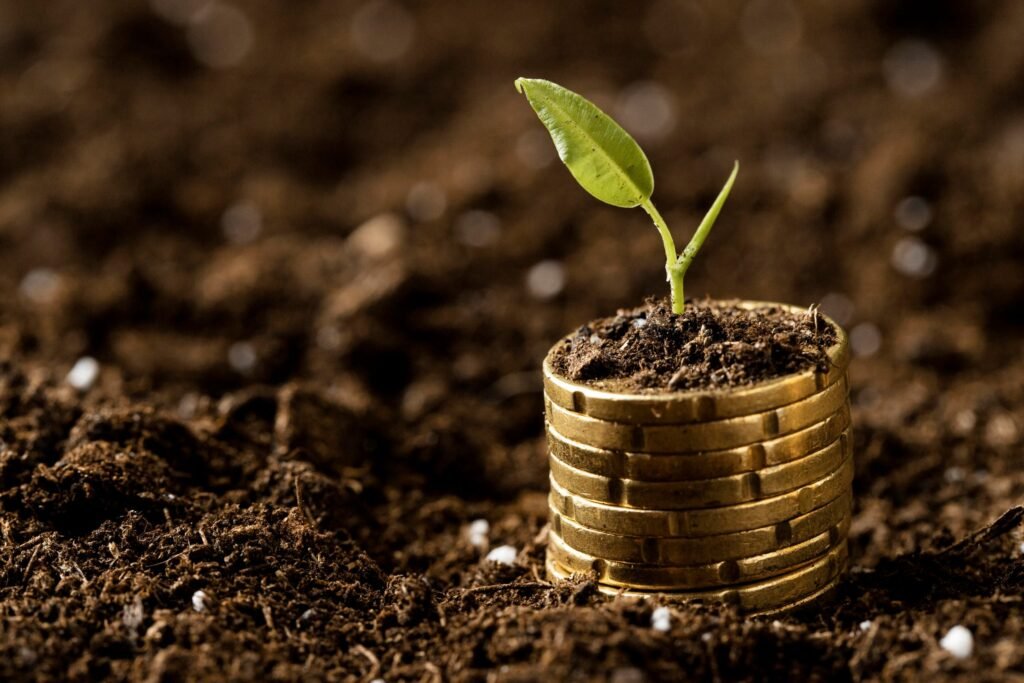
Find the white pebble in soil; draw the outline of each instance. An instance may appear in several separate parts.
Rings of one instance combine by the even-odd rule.
[[[86,391],[92,388],[99,376],[100,370],[100,366],[97,360],[91,357],[86,356],[78,359],[69,372],[66,377],[66,382],[79,391]]]
[[[859,631],[865,632],[870,629],[872,625],[872,621],[868,620],[865,620],[859,623]]]
[[[510,566],[514,565],[518,552],[515,547],[508,545],[502,545],[491,550],[486,557],[486,561],[493,562],[504,565]]]
[[[393,213],[382,213],[367,220],[357,227],[347,238],[347,244],[357,251],[371,258],[381,258],[397,252],[403,244],[406,238],[406,228],[401,218]]]
[[[55,298],[60,286],[60,275],[48,268],[37,268],[28,272],[21,280],[19,287],[20,294],[32,303],[41,305],[51,303]]]
[[[662,140],[672,132],[676,124],[675,109],[670,92],[663,86],[653,81],[640,81],[631,84],[624,89],[618,98],[615,110],[617,120],[637,138],[654,142]]]
[[[227,208],[221,217],[221,228],[226,239],[232,244],[241,245],[252,243],[262,231],[262,215],[259,209],[253,202],[244,200],[236,203]]]
[[[459,242],[467,246],[478,248],[486,247],[496,243],[501,236],[501,221],[494,213],[482,210],[469,210],[460,215],[456,220],[454,228],[456,237]]]
[[[869,322],[865,322],[857,325],[850,330],[849,341],[852,350],[855,356],[860,357],[869,357],[877,353],[881,347],[882,341],[882,337],[881,332],[877,326]]]
[[[194,611],[201,613],[207,611],[209,604],[209,596],[204,590],[196,590],[192,596],[191,600]]]
[[[122,614],[122,622],[127,629],[131,632],[135,632],[140,627],[144,620],[145,616],[144,608],[141,597],[136,596],[133,602],[123,607]]]
[[[972,655],[974,647],[974,638],[972,632],[962,625],[954,625],[943,637],[939,643],[942,648],[958,659],[964,659],[968,658]]]
[[[407,193],[406,202],[406,211],[414,221],[427,222],[440,218],[444,213],[447,207],[447,197],[443,189],[436,183],[429,181],[422,181],[413,185]]]
[[[566,279],[565,270],[561,262],[554,260],[544,260],[531,267],[527,274],[526,281],[527,289],[531,296],[540,300],[548,300],[560,294],[564,288]]]
[[[651,628],[656,631],[663,632],[668,632],[671,628],[671,613],[667,607],[662,606],[657,608],[652,612],[651,619]]]
[[[232,344],[228,351],[228,361],[230,366],[236,371],[242,374],[248,374],[254,369],[257,361],[257,354],[252,344],[245,342],[237,342]]]
[[[924,278],[933,273],[937,265],[937,259],[934,249],[916,237],[906,237],[895,243],[891,256],[891,264],[897,271],[906,276],[916,278]]]
[[[247,16],[239,9],[226,3],[212,2],[201,9],[190,20],[186,35],[189,45],[196,60],[209,67],[219,69],[231,67],[240,63],[250,51],[254,38],[252,26]]]
[[[963,482],[966,478],[966,472],[962,467],[952,466],[945,470],[944,475],[945,480],[949,483],[958,483]]]
[[[932,209],[928,201],[918,196],[909,196],[900,200],[897,204],[894,211],[894,218],[902,229],[912,232],[919,232],[928,226],[932,220]]]
[[[884,58],[882,68],[885,79],[891,91],[897,95],[906,98],[914,98],[922,96],[936,89],[943,80],[943,60],[941,54],[929,43],[921,40],[907,39],[897,43],[888,50]]]
[[[486,548],[489,543],[488,537],[490,529],[489,522],[485,519],[477,519],[470,524],[467,531],[468,541],[474,546],[478,548]]]
[[[400,4],[391,0],[371,0],[362,5],[353,16],[350,28],[350,37],[355,48],[365,56],[373,61],[382,63],[396,61],[406,54],[413,42],[416,31],[416,21],[412,14]]]

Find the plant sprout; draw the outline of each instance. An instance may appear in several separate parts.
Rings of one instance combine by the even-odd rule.
[[[670,286],[673,312],[678,314],[684,312],[684,276],[715,222],[736,178],[739,166],[737,161],[729,178],[683,251],[678,253],[671,233],[665,221],[651,200],[654,187],[653,173],[646,155],[635,141],[622,127],[590,101],[576,93],[550,81],[539,79],[519,78],[514,82],[518,91],[524,94],[551,136],[560,158],[581,186],[598,199],[614,206],[629,208],[640,206],[650,215],[662,238],[666,255],[666,273]]]

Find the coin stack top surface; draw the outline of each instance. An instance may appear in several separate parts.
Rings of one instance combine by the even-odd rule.
[[[846,336],[834,322],[817,314],[836,330],[836,341],[828,350],[829,367],[825,372],[815,368],[736,389],[635,394],[605,391],[562,378],[553,370],[550,353],[544,364],[545,407],[551,486],[547,574],[554,581],[578,573],[596,573],[600,589],[611,594],[660,595],[664,598],[733,604],[746,613],[768,613],[809,604],[834,588],[847,564],[847,542],[852,500],[853,456],[846,370],[850,359]],[[745,302],[740,305],[753,308],[770,304]]]

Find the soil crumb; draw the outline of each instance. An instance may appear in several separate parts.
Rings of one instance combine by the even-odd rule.
[[[619,311],[616,316],[591,321],[555,350],[552,361],[555,370],[569,379],[604,388],[638,393],[671,390],[715,389],[748,385],[812,368],[827,371],[829,364],[828,349],[837,339],[836,328],[814,312],[794,313],[780,307],[768,306],[752,309],[739,307],[736,302],[705,300],[690,302],[682,314],[673,314],[668,299],[651,299],[643,306]]]

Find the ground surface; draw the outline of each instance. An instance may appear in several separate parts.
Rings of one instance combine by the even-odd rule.
[[[1016,505],[1024,493],[1024,229],[1024,5],[1018,2],[607,2],[349,3],[332,0],[206,6],[186,27],[169,20],[201,1],[7,2],[0,14],[0,678],[45,680],[346,679],[424,680],[923,679],[1001,680],[1024,675],[1024,563]],[[583,322],[665,291],[658,235],[642,214],[600,206],[572,183],[511,81],[518,75],[546,76],[584,92],[615,112],[648,149],[657,179],[656,202],[679,234],[693,227],[738,158],[744,168],[719,223],[687,279],[690,294],[820,304],[851,331],[857,468],[851,575],[834,605],[776,621],[743,620],[726,610],[676,609],[667,634],[650,629],[651,606],[602,599],[588,583],[554,587],[541,580],[546,475],[538,363],[553,342]],[[489,521],[488,543],[518,549],[516,566],[487,564],[466,530],[478,518]],[[974,632],[974,653],[958,661],[938,641],[956,623]],[[95,387],[79,392],[64,376],[86,354],[101,363]],[[88,386],[88,365],[71,376]]]

